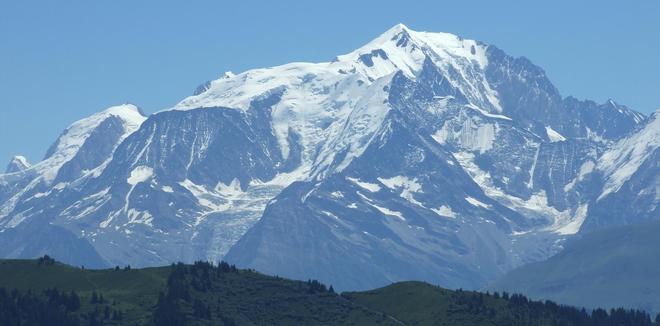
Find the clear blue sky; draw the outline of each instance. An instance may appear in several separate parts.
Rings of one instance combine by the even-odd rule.
[[[496,45],[514,56],[525,56],[544,68],[562,94],[604,102],[609,97],[647,114],[660,107],[660,0],[612,1],[415,1],[328,1],[62,1],[0,0],[0,169],[15,154],[24,154],[33,162],[39,160],[60,132],[72,122],[112,105],[127,102],[135,103],[148,113],[169,107],[191,93],[196,86],[229,70],[236,72],[295,61],[325,61],[356,48],[400,21],[415,30],[448,32]]]

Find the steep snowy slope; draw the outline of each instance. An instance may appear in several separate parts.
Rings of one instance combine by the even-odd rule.
[[[617,192],[625,182],[629,180],[634,173],[639,170],[640,166],[652,157],[654,153],[660,146],[660,112],[656,112],[649,119],[639,130],[631,136],[620,141],[613,146],[599,158],[597,169],[601,171],[605,177],[605,186],[603,191],[597,199],[602,199],[608,196],[610,193]]]
[[[392,112],[362,155],[351,162],[346,169],[322,180],[294,183],[268,205],[263,217],[231,250],[224,259],[271,273],[302,279],[306,277],[324,279],[339,289],[365,289],[403,279],[421,279],[454,286],[473,287],[486,281],[519,264],[517,258],[507,254],[512,247],[508,237],[513,228],[528,228],[529,221],[488,197],[461,167],[451,154],[431,139],[414,133],[409,121],[399,112]]]
[[[69,193],[69,189],[73,188],[98,174],[110,160],[115,149],[126,137],[137,129],[145,118],[134,105],[128,104],[109,108],[101,112],[76,122],[66,129],[48,151],[44,160],[21,170],[0,175],[0,192],[4,199],[0,205],[0,224],[3,228],[0,238],[0,242],[14,244],[2,246],[1,252],[4,257],[29,257],[48,252],[60,252],[66,257],[71,257],[71,262],[101,265],[101,260],[91,246],[78,243],[78,236],[49,223],[53,217],[46,214],[53,207],[58,206],[63,193]],[[66,252],[76,247],[89,252],[76,256]],[[82,257],[96,257],[85,261]]]
[[[587,229],[636,223],[649,219],[660,219],[660,211],[657,206],[660,201],[660,111],[656,111],[652,116],[633,133],[628,137],[619,141],[606,151],[598,160],[593,177],[588,181],[592,184],[603,185],[594,195],[596,199],[590,208],[591,213],[585,225]]]

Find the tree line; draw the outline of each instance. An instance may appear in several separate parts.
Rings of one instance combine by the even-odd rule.
[[[647,312],[639,310],[619,308],[607,310],[603,309],[588,310],[559,304],[552,301],[538,301],[532,300],[521,294],[511,294],[507,292],[476,292],[459,290],[451,292],[448,314],[459,316],[467,315],[489,321],[494,325],[545,325],[568,326],[574,325],[595,326],[660,326],[660,313],[653,320]],[[148,324],[159,326],[180,326],[192,324],[201,321],[207,324],[232,326],[237,324],[236,320],[223,314],[220,308],[226,298],[208,299],[214,297],[205,294],[217,293],[218,288],[213,285],[226,273],[238,274],[244,272],[223,261],[215,265],[208,262],[198,261],[191,265],[180,263],[172,264],[164,290],[160,292],[151,312],[152,318]],[[123,311],[111,308],[116,302],[111,303],[99,292],[93,291],[85,297],[84,301],[76,291],[62,291],[52,287],[41,291],[20,291],[0,288],[0,325],[33,326],[31,325],[79,326],[123,325]],[[314,295],[336,294],[332,286],[328,286],[316,280],[309,280],[305,282],[298,282],[298,292]],[[56,264],[55,259],[45,256],[36,261],[39,266]]]
[[[587,326],[660,326],[660,313],[653,320],[647,312],[640,310],[619,308],[607,310],[599,308],[591,311],[583,308],[558,304],[550,300],[540,301],[532,300],[521,294],[510,294],[506,292],[483,293],[463,291],[459,289],[452,294],[453,300],[453,310],[467,312],[471,314],[483,316],[488,319],[497,319],[507,325],[553,325],[562,326],[566,325]],[[488,298],[505,301],[506,305],[502,307],[487,303]]]

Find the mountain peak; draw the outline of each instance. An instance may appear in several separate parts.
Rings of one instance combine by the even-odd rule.
[[[112,118],[116,118],[120,120],[125,132],[124,137],[136,130],[146,119],[138,107],[132,104],[127,103],[110,107],[102,111],[85,118],[78,120],[65,129],[54,144],[49,148],[43,161],[38,164],[45,173],[47,182],[55,177],[57,172],[61,165],[73,158],[89,136],[106,120]]]
[[[393,26],[390,30],[395,30],[399,31],[410,30],[405,24],[401,23],[397,23],[397,24]]]
[[[616,143],[602,155],[598,164],[599,169],[605,172],[607,176],[604,190],[597,200],[599,200],[605,197],[612,192],[617,192],[626,181],[631,178],[638,169],[647,159],[651,158],[656,149],[660,148],[660,117],[657,112],[640,124],[636,132],[629,136],[620,140]]]
[[[310,78],[334,82],[350,75],[359,76],[360,80],[369,84],[379,79],[396,73],[400,71],[409,78],[414,78],[422,69],[427,59],[443,71],[461,71],[456,77],[479,75],[483,80],[483,71],[488,62],[486,52],[487,46],[477,41],[465,39],[449,33],[415,31],[400,22],[364,45],[349,53],[337,56],[332,62],[311,63],[296,62],[274,67],[249,70],[238,74],[227,73],[219,78],[199,86],[193,95],[181,101],[171,109],[184,110],[205,107],[228,107],[242,109],[249,109],[252,99],[282,87],[289,89],[303,88]],[[481,85],[482,81],[471,83],[464,82],[466,86]],[[499,104],[495,103],[490,106],[501,112]],[[469,90],[474,93],[478,90]]]
[[[424,61],[428,58],[441,65],[456,65],[474,64],[483,69],[487,64],[487,59],[485,54],[486,46],[479,42],[462,38],[451,33],[415,31],[403,24],[399,23],[363,46],[345,55],[338,56],[336,61],[345,62],[352,62],[358,64],[358,69],[371,78],[377,79],[390,73],[400,70],[407,75],[413,77],[421,68]]]
[[[405,25],[401,23],[398,23],[392,27],[382,34],[379,38],[381,37],[385,37],[389,36],[390,38],[395,37],[402,33],[408,34],[411,32],[415,32],[409,28]]]
[[[58,148],[63,149],[70,147],[76,148],[81,145],[84,141],[95,128],[105,120],[111,117],[116,117],[121,120],[127,130],[136,130],[146,118],[137,106],[128,103],[109,107],[104,110],[89,117],[76,121],[65,130],[58,140]]]
[[[5,173],[13,173],[23,171],[32,166],[24,156],[16,155],[18,156],[14,156],[7,166],[5,170]]]
[[[635,111],[629,108],[628,107],[617,102],[610,97],[602,106],[609,109],[618,111],[621,114],[631,117],[635,122],[637,124],[641,123],[646,118],[644,114]]]

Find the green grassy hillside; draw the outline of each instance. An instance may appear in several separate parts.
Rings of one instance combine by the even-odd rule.
[[[34,260],[0,260],[0,325],[132,325],[156,325],[160,326],[195,325],[483,325],[653,325],[646,313],[619,310],[609,313],[599,310],[592,317],[583,310],[561,306],[551,302],[533,302],[520,295],[496,294],[448,290],[420,282],[401,282],[373,291],[336,293],[330,288],[316,281],[301,282],[265,275],[249,270],[241,270],[224,263],[217,265],[199,262],[192,265],[179,264],[160,268],[85,270],[57,263],[47,259]]]
[[[167,325],[182,325],[186,324],[203,325],[374,325],[394,325],[398,323],[387,315],[358,305],[342,297],[315,281],[303,282],[268,276],[248,270],[240,270],[224,264],[218,268],[206,263],[197,263],[192,266],[180,264],[174,267],[168,282],[168,291],[160,299],[155,314],[156,324],[166,324],[167,321],[180,320],[180,323],[172,323]]]
[[[145,324],[151,320],[151,312],[157,300],[159,292],[164,291],[171,268],[167,267],[136,269],[125,269],[85,270],[58,263],[39,263],[34,260],[0,260],[0,287],[7,289],[17,289],[23,292],[30,290],[37,293],[47,289],[55,288],[64,292],[74,291],[80,296],[81,308],[75,315],[83,315],[98,309],[103,311],[106,306],[113,310],[122,311],[122,321],[108,324],[120,324],[124,325]],[[90,303],[93,292],[103,296],[103,303]]]
[[[407,325],[485,325],[531,326],[536,325],[609,325],[609,320],[603,319],[594,320],[586,312],[570,307],[560,306],[552,302],[538,302],[530,301],[523,296],[504,294],[491,295],[478,292],[466,291],[452,291],[420,282],[402,282],[378,289],[364,292],[344,293],[342,295],[357,304],[376,310],[386,312],[393,317]],[[627,325],[647,325],[646,317],[640,316],[640,320],[636,320]],[[613,325],[624,325],[625,323],[614,323]]]

